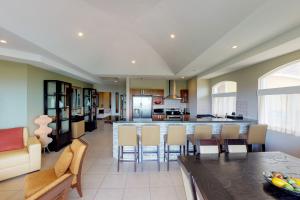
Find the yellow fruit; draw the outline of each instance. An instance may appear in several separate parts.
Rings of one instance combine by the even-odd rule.
[[[296,185],[300,186],[300,178],[291,178],[294,182],[295,180]]]
[[[273,178],[272,179],[272,183],[276,186],[282,188],[288,183],[282,179],[275,177]]]

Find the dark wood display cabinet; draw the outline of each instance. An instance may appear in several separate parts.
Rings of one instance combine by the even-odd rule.
[[[72,107],[71,102],[72,88],[72,84],[57,80],[44,80],[44,114],[49,116],[53,120],[49,125],[50,128],[52,128],[52,132],[50,136],[53,140],[49,145],[49,149],[52,151],[58,151],[65,146],[71,143],[72,134],[71,125],[71,115]]]
[[[97,128],[97,93],[96,89],[88,88],[83,88],[83,101],[85,125],[85,131],[91,132]]]

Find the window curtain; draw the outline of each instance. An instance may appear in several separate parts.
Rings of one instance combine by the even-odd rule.
[[[223,97],[213,97],[212,100],[213,104],[212,105],[212,113],[217,115],[220,116],[225,116],[227,114],[231,114],[232,112],[236,112],[236,96],[227,96]]]
[[[300,136],[300,94],[276,94],[272,95],[263,95],[259,96],[259,122],[264,124],[268,124],[269,129],[297,136]]]

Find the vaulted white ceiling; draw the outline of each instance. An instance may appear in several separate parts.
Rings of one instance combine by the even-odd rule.
[[[25,62],[63,73],[70,74],[82,79],[97,83],[99,77],[113,77],[136,76],[175,78],[183,76],[188,77],[198,75],[209,78],[218,75],[261,61],[296,50],[300,49],[300,0],[253,0],[249,1],[233,0],[125,0],[50,0],[46,1],[34,0],[21,1],[17,0],[2,0],[0,10],[0,39],[8,40],[8,44],[0,44],[0,58]],[[84,32],[84,37],[78,37],[77,32]],[[170,38],[170,34],[176,34],[175,40]],[[231,49],[235,45],[239,47],[235,49]],[[132,64],[133,59],[136,63]]]

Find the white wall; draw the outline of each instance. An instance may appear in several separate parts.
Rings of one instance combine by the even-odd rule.
[[[258,64],[230,73],[214,78],[210,80],[210,87],[221,81],[237,81],[237,113],[243,114],[246,117],[254,119],[258,119],[258,98],[257,94],[258,84],[258,79],[266,73],[278,67],[296,60],[300,59],[300,51],[296,51]],[[282,151],[287,153],[293,155],[300,157],[300,137],[298,137],[272,131],[268,131],[267,138],[267,150],[278,151]]]
[[[211,91],[210,84],[209,80],[205,79],[198,78],[197,81],[197,114],[210,114],[211,112]]]
[[[111,107],[112,115],[118,115],[120,112],[120,98],[119,99],[119,111],[118,113],[114,112],[116,111],[116,104],[115,100],[116,92],[118,92],[120,96],[121,94],[126,95],[126,85],[108,85],[98,84],[94,84],[94,86],[93,86],[97,91],[98,92],[111,92]]]
[[[195,118],[197,114],[197,78],[193,78],[188,81],[189,100],[189,101],[188,105],[191,117],[191,118]]]

